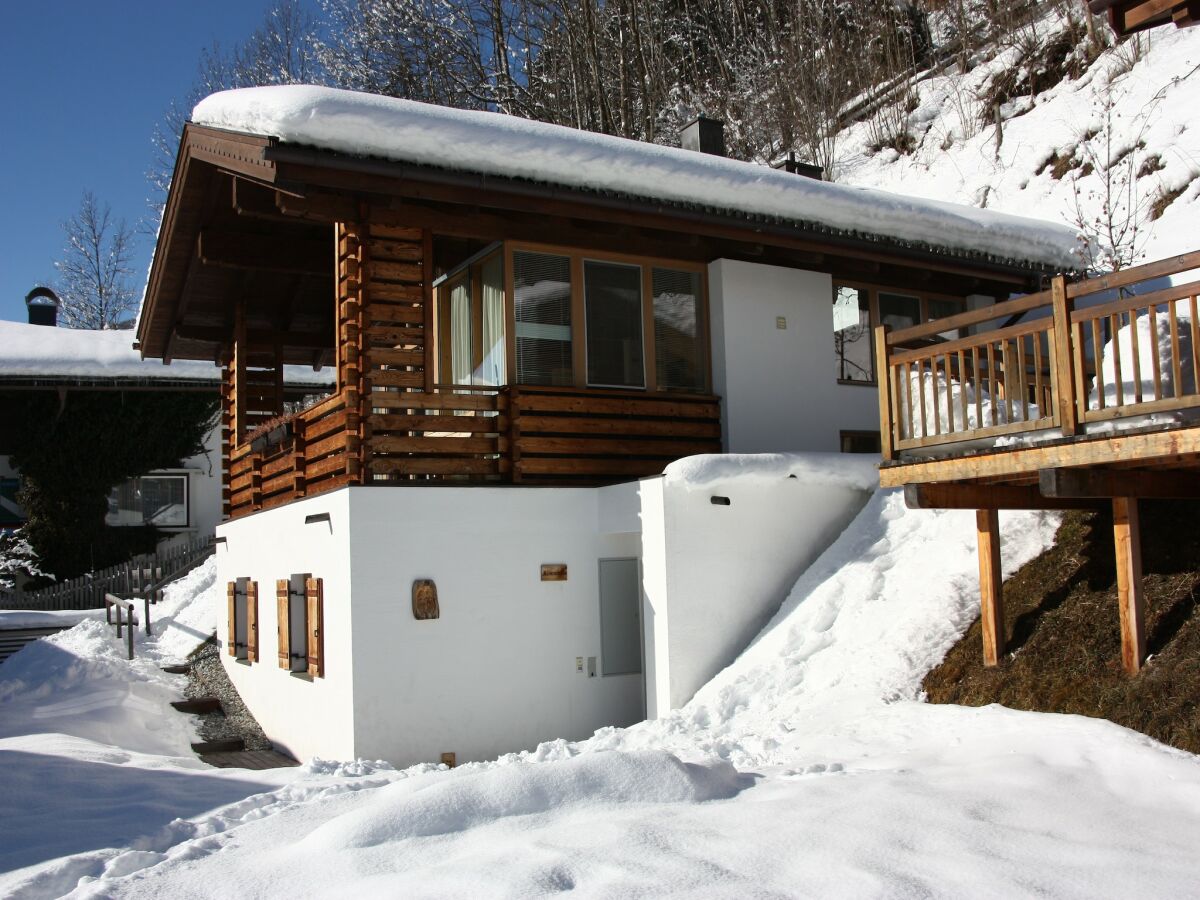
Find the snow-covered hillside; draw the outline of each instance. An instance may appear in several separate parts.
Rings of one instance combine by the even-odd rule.
[[[908,115],[908,127],[917,144],[912,153],[900,154],[894,149],[871,150],[871,129],[865,121],[843,133],[839,146],[839,181],[1073,224],[1082,221],[1095,231],[1096,218],[1121,224],[1131,212],[1140,232],[1132,242],[1142,262],[1197,249],[1196,227],[1200,211],[1200,133],[1194,121],[1200,82],[1200,29],[1162,28],[1106,50],[1078,79],[1067,78],[1040,94],[1017,96],[1002,105],[1002,141],[998,148],[992,113],[981,100],[997,76],[1020,65],[1021,49],[1011,46],[959,77],[953,72],[918,83],[916,108]],[[1053,12],[1038,22],[1034,31],[1045,47],[1065,25]]]

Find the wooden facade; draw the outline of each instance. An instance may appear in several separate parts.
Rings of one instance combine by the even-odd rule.
[[[884,458],[880,481],[884,487],[903,487],[912,507],[977,509],[986,663],[997,664],[1005,648],[999,578],[997,509],[1046,509],[1112,506],[1124,667],[1131,674],[1141,667],[1145,654],[1137,514],[1137,498],[1187,498],[1200,496],[1200,323],[1197,280],[1165,287],[1168,278],[1200,267],[1200,251],[1076,283],[1056,276],[1050,289],[925,325],[897,331],[878,328],[875,340],[880,371],[880,416]]]
[[[852,238],[714,212],[599,196],[479,175],[448,172],[282,144],[274,139],[187,125],[183,137],[137,336],[144,356],[217,360],[222,364],[226,515],[239,516],[347,485],[600,484],[655,474],[676,458],[721,450],[721,399],[713,395],[705,274],[710,261],[725,258],[825,272],[839,279],[929,296],[1006,295],[1035,287],[1047,271],[1029,263],[961,253],[934,254],[868,237]],[[503,254],[507,378],[454,384],[447,365],[450,318],[437,282],[488,251]],[[546,383],[517,378],[513,254],[537,251],[571,260],[570,326],[573,363]],[[584,343],[583,267],[594,262],[641,267],[640,376],[617,387],[590,375]],[[682,389],[656,368],[656,324],[651,305],[651,274],[663,267],[695,278],[694,327],[699,372]],[[281,390],[285,365],[332,367],[337,381],[332,393],[291,403]]]

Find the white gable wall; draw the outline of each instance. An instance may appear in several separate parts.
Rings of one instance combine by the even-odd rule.
[[[723,441],[726,452],[745,453],[815,450],[838,451],[840,430],[879,430],[877,392],[873,385],[838,385],[832,327],[832,280],[829,274],[723,259],[709,265],[708,273],[714,392],[722,398]],[[781,317],[786,327],[777,327]]]

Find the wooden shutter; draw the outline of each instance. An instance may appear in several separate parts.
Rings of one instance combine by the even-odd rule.
[[[247,660],[251,663],[258,661],[259,642],[258,637],[258,586],[257,581],[248,581],[247,588]]]
[[[278,664],[280,668],[290,670],[290,633],[289,579],[278,579],[276,583],[277,617],[278,652]]]
[[[237,657],[236,625],[236,609],[237,587],[236,581],[229,581],[227,585],[228,636],[227,641],[227,654]]]
[[[307,638],[307,659],[309,676],[324,677],[323,630],[323,578],[306,578]]]

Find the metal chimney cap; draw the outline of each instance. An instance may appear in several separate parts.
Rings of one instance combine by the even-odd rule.
[[[53,290],[47,287],[41,286],[37,286],[30,291],[25,297],[25,301],[28,306],[36,305],[43,306],[52,305],[56,307],[61,306],[61,301]]]
[[[679,133],[680,145],[684,149],[725,157],[724,128],[724,121],[700,114],[681,129]]]

